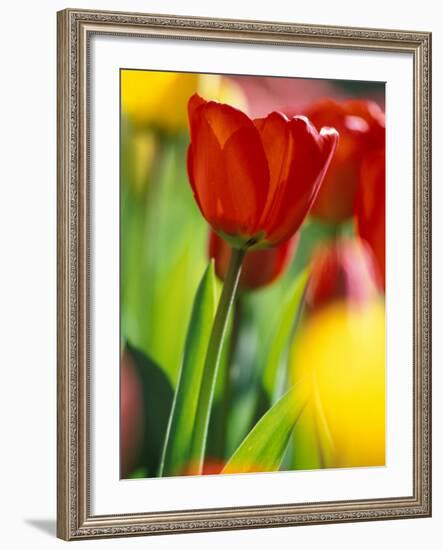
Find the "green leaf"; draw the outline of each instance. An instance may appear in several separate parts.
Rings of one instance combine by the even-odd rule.
[[[192,469],[197,474],[201,474],[203,470],[209,425],[217,378],[218,370],[225,341],[229,319],[236,296],[245,250],[232,248],[229,264],[218,303],[208,343],[196,412],[191,451]]]
[[[192,195],[192,190],[188,182],[185,159],[189,139],[185,136],[161,136],[153,131],[156,147],[156,154],[143,191],[136,193],[133,178],[133,130],[122,128],[122,163],[129,169],[122,167],[121,204],[121,330],[124,337],[154,360],[164,370],[175,389],[195,293],[207,263],[207,245],[208,227]]]
[[[321,450],[318,439],[319,436],[313,407],[309,404],[304,410],[294,430],[292,438],[293,455],[292,458],[292,469],[297,470],[303,470],[314,469],[324,467]]]
[[[177,384],[187,332],[192,311],[193,301],[198,288],[202,272],[206,266],[206,261],[200,267],[198,275],[195,279],[189,276],[191,265],[193,261],[193,243],[192,236],[188,234],[189,240],[162,276],[158,275],[155,287],[151,290],[155,291],[155,300],[151,308],[149,326],[151,332],[150,337],[151,341],[149,346],[154,357],[161,358],[161,362],[175,389]],[[175,335],[172,341],[171,334]]]
[[[278,470],[285,453],[291,434],[303,409],[304,405],[297,402],[295,390],[291,389],[272,407],[265,414],[246,437],[225,466],[222,473],[233,473],[266,472]]]
[[[331,467],[334,463],[334,446],[324,412],[322,408],[320,400],[313,398],[307,403],[293,432],[292,439],[292,468],[298,470],[304,470]]]
[[[280,313],[275,325],[275,329],[272,333],[272,338],[263,373],[263,383],[264,387],[271,399],[276,396],[279,397],[278,392],[278,381],[279,367],[282,363],[286,366],[286,362],[290,339],[292,337],[297,320],[301,303],[308,277],[308,271],[306,268],[297,278],[288,292],[288,297],[281,308]],[[286,367],[282,375],[286,376]]]
[[[229,412],[230,416],[229,429],[228,428],[225,457],[229,458],[253,427],[267,411],[271,405],[269,398],[259,382],[252,380],[248,389],[241,389],[232,401]]]
[[[142,467],[140,467],[129,474],[129,479],[142,479],[150,476],[146,468]]]
[[[232,311],[231,311],[221,353],[214,393],[206,444],[206,456],[210,459],[222,462],[227,458],[226,449],[226,434],[228,422],[228,418],[231,413],[231,403],[229,391],[229,387],[231,371],[232,321]],[[225,397],[228,390],[228,398]]]
[[[151,359],[143,353],[127,342],[127,349],[133,360],[143,388],[144,422],[144,444],[139,467],[142,468],[147,468],[151,476],[155,475],[158,469],[160,463],[162,443],[163,443],[173,399],[173,391],[169,381],[163,370]]]
[[[191,460],[189,455],[193,432],[207,348],[215,312],[216,303],[215,296],[215,279],[213,262],[211,262],[206,269],[196,293],[192,310],[181,367],[163,449],[163,456],[159,472],[160,476],[180,475]]]

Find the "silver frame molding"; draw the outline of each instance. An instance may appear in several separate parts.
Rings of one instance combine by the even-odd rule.
[[[306,25],[270,22],[225,20],[175,16],[109,12],[69,9],[57,13],[58,35],[58,221],[58,325],[57,414],[58,420],[57,535],[66,540],[102,537],[193,532],[421,517],[430,517],[431,510],[431,33]],[[91,36],[98,33],[107,34],[241,42],[253,44],[300,45],[320,47],[405,52],[412,54],[414,62],[414,209],[413,263],[414,283],[413,377],[414,395],[413,496],[395,498],[194,510],[102,516],[91,516],[89,496],[88,439],[89,245],[88,148],[88,47]]]

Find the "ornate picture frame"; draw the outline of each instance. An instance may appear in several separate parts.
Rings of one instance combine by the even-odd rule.
[[[106,537],[179,533],[422,517],[431,516],[431,33],[423,32],[336,27],[253,21],[241,21],[174,16],[67,9],[57,14],[58,34],[58,166],[57,170],[58,218],[58,328],[57,415],[58,419],[57,532],[59,537],[66,540]],[[410,54],[413,59],[413,233],[410,237],[413,254],[413,294],[409,298],[413,303],[413,371],[411,375],[413,390],[413,449],[412,494],[402,497],[215,508],[179,511],[165,510],[129,514],[95,515],[91,512],[90,467],[90,357],[92,325],[90,268],[91,260],[91,221],[89,149],[90,145],[89,52],[91,37],[97,35],[163,38],[188,40],[308,47]]]

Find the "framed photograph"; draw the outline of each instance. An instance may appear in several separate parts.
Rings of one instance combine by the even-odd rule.
[[[431,515],[431,252],[430,33],[93,11],[71,9],[58,12],[58,536],[64,540],[422,517]]]

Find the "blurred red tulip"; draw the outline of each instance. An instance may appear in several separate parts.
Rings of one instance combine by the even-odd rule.
[[[306,309],[308,313],[339,300],[344,300],[353,305],[365,303],[377,294],[377,275],[374,268],[373,257],[367,246],[359,240],[343,240],[341,241],[332,241],[319,247],[314,254],[311,263],[311,273],[306,296]]]
[[[361,238],[365,240],[371,248],[375,257],[383,290],[385,287],[385,148],[375,151],[366,159],[362,165],[360,182],[355,201],[355,207],[357,226],[357,230]]]
[[[244,290],[252,290],[269,285],[282,275],[289,262],[293,255],[298,239],[298,233],[295,236],[275,247],[265,249],[253,250],[248,251],[243,262],[239,285]],[[227,272],[231,253],[231,248],[226,241],[225,241],[214,232],[210,231],[209,239],[208,254],[210,258],[214,258],[215,264],[215,272],[220,279],[224,280]]]
[[[136,466],[143,444],[144,417],[143,410],[143,399],[142,384],[130,354],[125,348],[121,359],[120,382],[120,469],[122,478],[127,477]]]
[[[218,459],[214,459],[209,457],[210,458],[206,458],[201,473],[199,472],[199,468],[191,463],[186,467],[180,475],[184,476],[201,475],[211,475],[241,473],[259,473],[267,471],[266,467],[250,464],[242,464],[237,462],[233,463],[232,462],[227,465]]]
[[[253,118],[262,117],[273,110],[286,112],[285,107],[290,105],[293,110],[299,113],[303,112],[302,107],[307,104],[325,97],[333,96],[337,98],[341,93],[331,80],[326,80],[295,78],[285,78],[246,76],[235,75],[230,77],[241,89],[246,97],[248,108],[248,114]]]
[[[340,135],[340,140],[325,179],[311,210],[311,215],[326,222],[338,223],[347,219],[353,215],[353,207],[355,195],[361,172],[361,166],[374,149],[384,148],[385,138],[385,114],[376,103],[364,100],[349,100],[338,102],[327,99],[315,103],[308,107],[303,112],[317,128],[324,126],[332,126],[337,129]]]
[[[197,202],[203,215],[214,230],[236,248],[256,247],[263,248],[279,244],[290,238],[298,229],[312,206],[334,152],[338,137],[337,132],[331,128],[322,128],[319,133],[305,117],[289,118],[275,111],[265,118],[252,120],[242,112],[228,105],[206,100],[195,94],[189,99],[188,110],[190,124],[191,142],[188,152],[188,169],[189,179]]]
[[[179,475],[185,476],[200,475],[215,475],[220,474],[223,469],[224,465],[222,461],[218,459],[206,458],[204,462],[202,470],[200,474],[198,465],[190,464],[184,468],[183,472]]]

